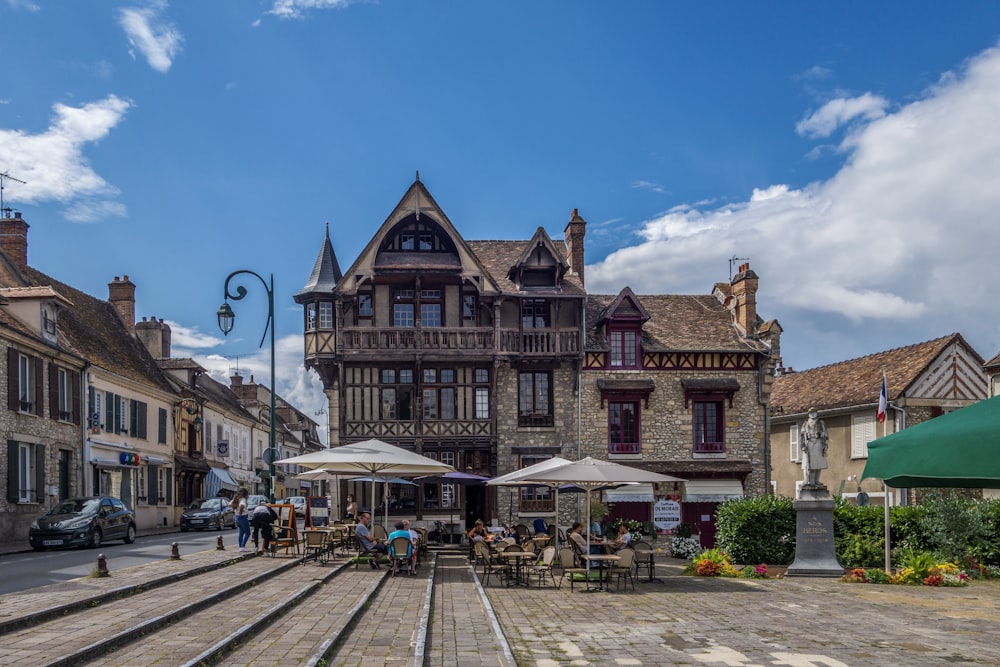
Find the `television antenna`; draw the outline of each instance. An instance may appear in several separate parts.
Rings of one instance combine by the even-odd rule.
[[[733,267],[737,262],[748,261],[751,259],[749,258],[739,258],[734,254],[729,260],[729,266],[730,282],[732,282],[733,276]]]
[[[4,207],[3,196],[3,189],[4,191],[6,181],[13,181],[22,184],[27,184],[26,182],[10,175],[9,172],[2,172],[0,175],[0,211],[7,215],[9,214],[10,209]]]

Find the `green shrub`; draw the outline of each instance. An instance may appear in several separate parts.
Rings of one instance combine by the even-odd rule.
[[[733,562],[744,563],[790,564],[794,555],[796,522],[795,512],[790,499],[766,495],[726,501],[718,506],[716,514],[716,544],[732,557]]]

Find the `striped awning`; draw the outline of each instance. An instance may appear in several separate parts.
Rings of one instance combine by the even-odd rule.
[[[238,489],[238,485],[233,479],[227,470],[223,468],[211,467],[209,473],[205,480],[205,496],[212,497],[219,495],[220,490],[228,490],[234,492]]]

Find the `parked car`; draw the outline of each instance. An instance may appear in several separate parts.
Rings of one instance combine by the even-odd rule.
[[[236,527],[235,514],[228,499],[220,497],[202,498],[191,503],[181,514],[179,526],[182,532],[192,529],[198,530],[211,529],[222,530],[228,527]]]
[[[136,534],[135,514],[120,499],[108,496],[93,496],[66,499],[59,502],[50,510],[32,522],[29,531],[29,543],[34,550],[39,551],[52,547],[85,546],[96,548],[108,540],[121,539],[128,544],[134,542]]]
[[[296,515],[300,517],[304,517],[306,512],[306,498],[303,496],[293,496],[285,499],[281,502],[294,505]]]
[[[267,496],[261,495],[249,495],[247,503],[248,511],[252,512],[254,508],[261,504],[267,504],[268,502]]]

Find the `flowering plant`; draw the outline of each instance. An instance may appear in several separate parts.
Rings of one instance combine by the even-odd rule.
[[[692,559],[703,551],[700,542],[697,538],[689,537],[674,537],[671,543],[670,550],[672,556],[677,558]]]

